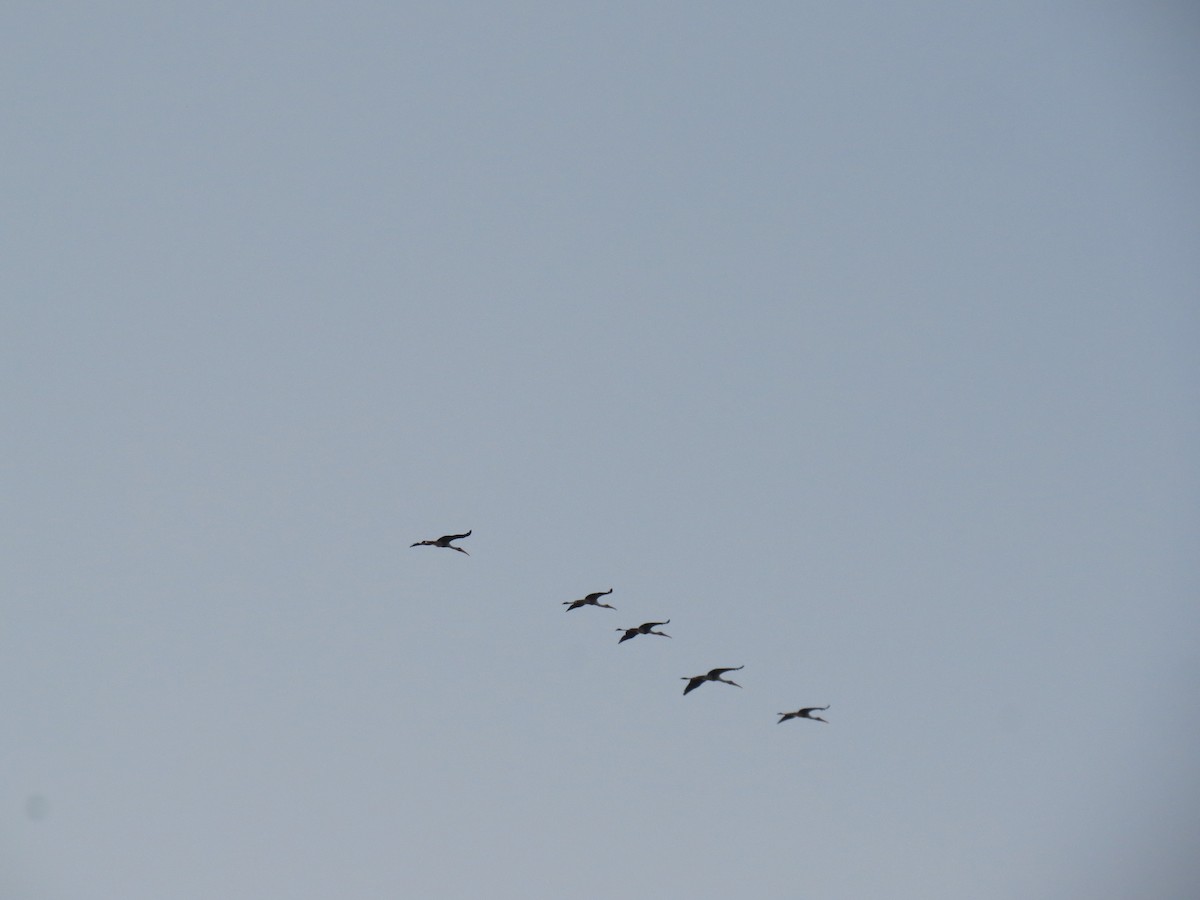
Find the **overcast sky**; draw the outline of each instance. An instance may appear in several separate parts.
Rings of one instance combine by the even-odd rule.
[[[935,900],[1189,898],[1200,884],[1200,614],[1198,610],[1200,179],[1200,15],[1192,3],[1018,3],[7,3],[0,15],[3,203],[0,342],[5,441],[0,661],[0,895],[17,900],[764,898]],[[683,698],[681,678],[736,665],[738,688],[708,683]],[[618,645],[617,629],[670,618],[670,640],[645,636]],[[829,722],[777,721],[776,712],[829,704]],[[410,543],[469,530],[465,554]],[[610,587],[613,610],[561,604]]]

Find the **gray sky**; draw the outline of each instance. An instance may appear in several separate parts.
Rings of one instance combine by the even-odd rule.
[[[3,121],[4,580],[0,622],[0,894],[20,900],[729,897],[916,900],[1192,897],[1200,877],[1197,459],[1200,15],[1186,3],[390,3],[20,4],[0,12]],[[738,664],[741,690],[710,684],[683,698],[681,677]],[[616,628],[669,617],[671,636],[617,644]],[[409,543],[471,528],[469,556]],[[776,721],[776,711],[828,704],[830,724]],[[562,602],[611,587],[614,607],[563,612]]]

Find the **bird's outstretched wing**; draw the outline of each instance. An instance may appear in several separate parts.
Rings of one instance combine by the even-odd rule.
[[[466,533],[462,534],[446,535],[439,540],[447,542],[470,536],[472,534],[472,530],[470,530]]]
[[[698,687],[707,680],[705,676],[697,676],[689,678],[685,676],[682,680],[688,680],[688,683],[683,692],[685,696],[691,691]]]
[[[715,668],[715,669],[709,671],[707,678],[715,679],[722,674],[732,671],[738,671],[744,668],[744,663],[742,666],[736,667]]]

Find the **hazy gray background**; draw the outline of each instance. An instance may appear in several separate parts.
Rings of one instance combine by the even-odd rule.
[[[2,11],[4,562],[0,636],[0,896],[22,900],[327,900],[331,898],[1188,898],[1200,879],[1198,536],[1197,287],[1200,282],[1200,14],[1191,3],[324,3],[12,3]],[[683,699],[680,677],[742,663],[741,690],[710,684]],[[615,629],[661,616],[674,638],[617,643]],[[565,612],[561,602],[612,586],[616,609]],[[472,528],[468,556],[408,544]],[[830,723],[776,722],[775,711],[828,702]]]

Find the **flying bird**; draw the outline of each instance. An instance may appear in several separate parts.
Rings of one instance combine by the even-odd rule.
[[[414,543],[409,547],[426,546],[431,546],[451,549],[465,554],[470,555],[466,550],[452,545],[451,541],[470,536],[472,532],[470,529],[467,533],[461,534],[445,535],[434,540],[425,540]]]
[[[653,631],[653,627],[669,624],[669,619],[663,622],[647,622],[637,627],[628,629],[618,628],[615,630],[624,632],[624,635],[619,639],[618,643],[631,639],[641,634],[651,634],[670,638],[671,636],[660,631]]]
[[[745,665],[737,667],[717,668],[710,670],[707,674],[690,677],[685,676],[680,679],[689,681],[683,692],[684,696],[707,681],[718,681],[735,686],[742,687],[735,682],[719,677],[724,673],[743,669]]]
[[[810,719],[828,724],[827,720],[811,714],[815,712],[827,710],[831,707],[828,705],[824,707],[803,708],[793,712],[776,713],[781,716],[777,724],[791,719],[802,718]]]
[[[564,601],[563,604],[568,606],[567,612],[586,605],[590,605],[612,609],[617,609],[606,603],[600,603],[598,598],[613,593],[613,588],[606,591],[588,594],[584,598],[573,601]]]

